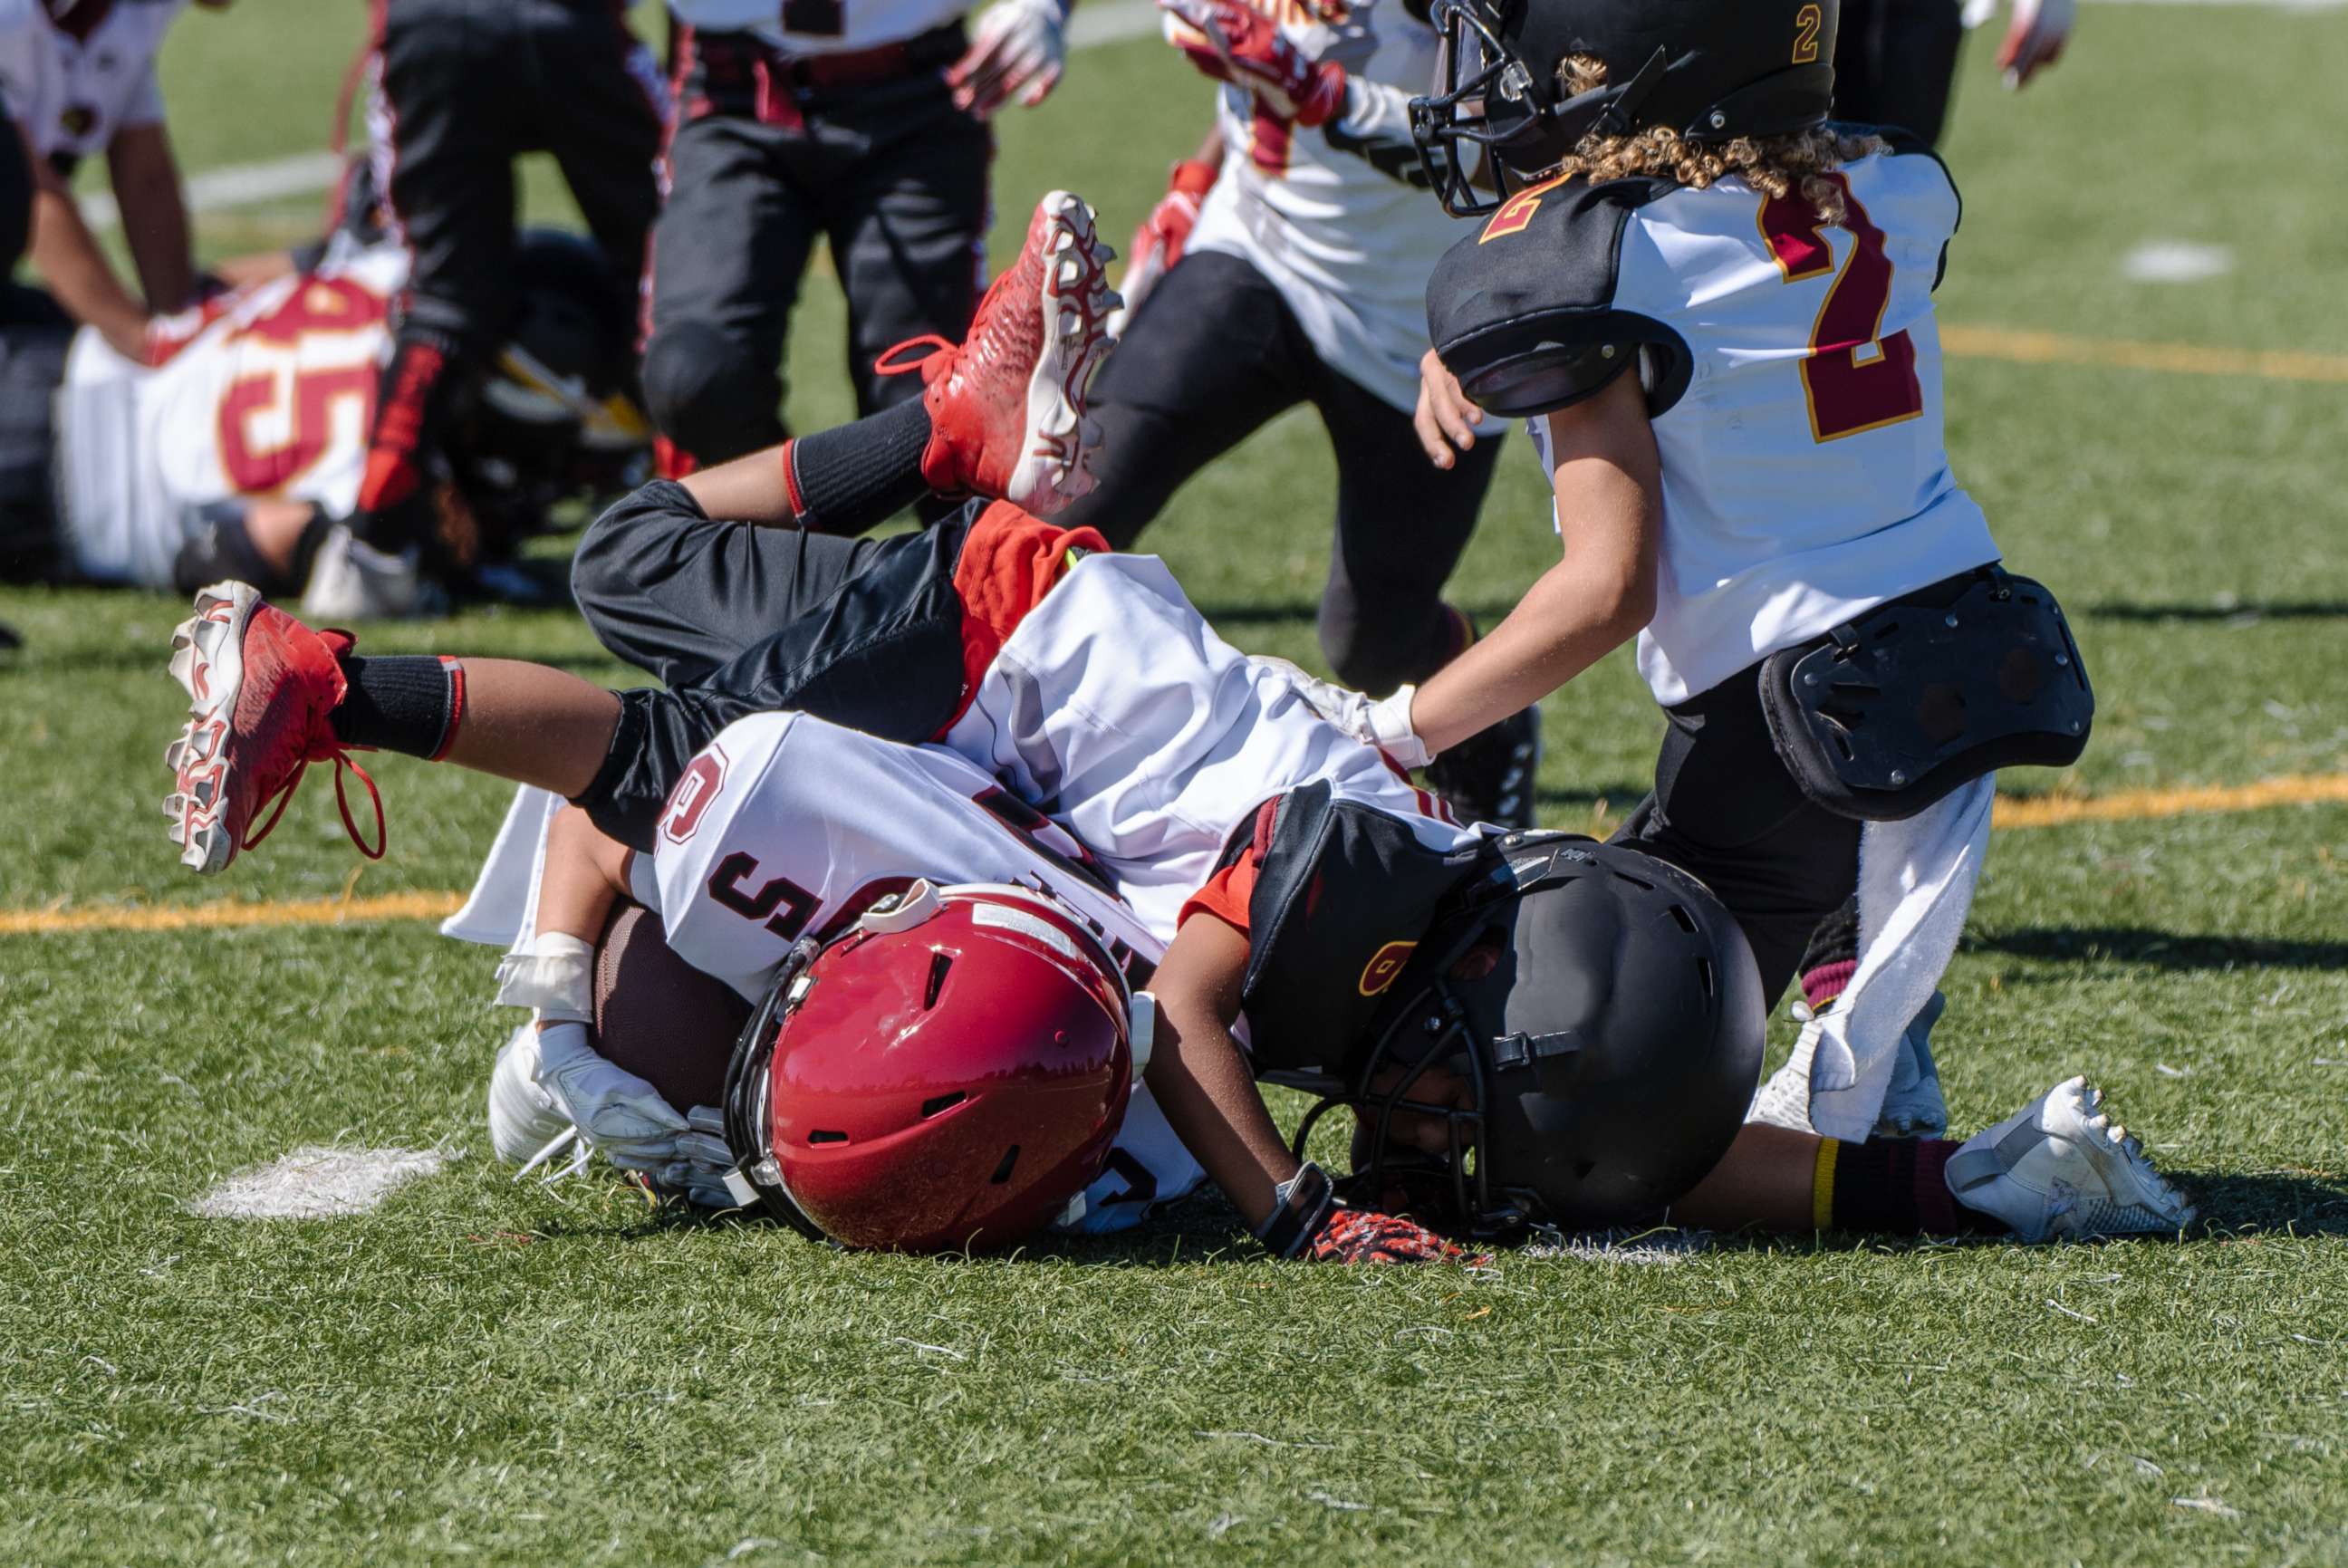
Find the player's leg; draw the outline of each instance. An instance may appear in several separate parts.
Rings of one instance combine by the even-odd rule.
[[[158,559],[168,572],[169,543],[147,544],[132,536],[126,515],[95,519],[88,538],[69,536],[59,512],[61,495],[71,504],[77,474],[64,467],[59,445],[57,399],[76,331],[74,324],[46,293],[0,280],[0,581],[37,582],[65,571],[102,580],[134,581]],[[6,155],[14,142],[0,141],[0,155]]]
[[[314,615],[345,618],[407,613],[419,607],[417,553],[435,528],[429,481],[432,453],[468,381],[492,353],[512,308],[514,82],[505,77],[520,46],[510,20],[476,0],[389,0],[379,11],[379,87],[393,142],[387,194],[413,262],[399,304],[392,354],[381,374],[352,534],[355,548],[324,554],[304,607]]]
[[[726,460],[774,444],[782,438],[780,364],[791,309],[819,230],[806,204],[781,177],[778,150],[792,134],[782,127],[760,124],[747,106],[739,112],[710,112],[681,122],[669,149],[670,191],[652,235],[651,325],[642,372],[648,412],[677,459],[672,472]],[[713,48],[721,60],[747,41],[738,35],[721,46],[704,34],[686,87],[706,79]]]
[[[1707,1229],[1758,1228],[1789,1232],[1839,1230],[1900,1234],[2003,1234],[2024,1240],[2173,1232],[2193,1221],[2195,1210],[2146,1160],[2139,1141],[2113,1121],[2098,1092],[2075,1077],[2059,1085],[2014,1115],[1963,1142],[1936,1139],[1844,1142],[1780,1127],[1747,1123],[1715,1171],[1671,1208],[1674,1222]]]
[[[1930,143],[1937,142],[1944,127],[1964,32],[1962,8],[1957,0],[1849,0],[1841,13],[1835,55],[1835,119],[1854,123],[1901,127]]]
[[[1128,549],[1190,477],[1279,413],[1305,398],[1314,356],[1274,286],[1244,260],[1217,253],[1193,251],[1169,269],[1129,319],[1117,350],[1094,380],[1090,408],[1101,439],[1093,461],[1094,487],[1063,514],[1063,521],[1097,529],[1117,549]]]
[[[614,267],[633,284],[646,261],[650,231],[661,207],[655,166],[661,154],[665,89],[650,52],[628,27],[622,8],[579,7],[534,39],[537,74],[562,88],[548,98],[540,133],[560,166],[592,237]]]
[[[986,273],[984,242],[990,218],[988,176],[994,150],[990,129],[954,106],[941,77],[924,74],[818,95],[808,105],[812,175],[819,179],[830,248],[849,310],[849,368],[861,414],[894,406],[919,395],[920,383],[875,367],[894,346],[928,335],[959,342],[970,327]]]

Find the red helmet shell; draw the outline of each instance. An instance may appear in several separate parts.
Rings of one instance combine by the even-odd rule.
[[[901,914],[870,917],[816,956],[777,1035],[769,1077],[769,1150],[791,1200],[829,1238],[850,1247],[910,1251],[1009,1247],[1047,1223],[1099,1173],[1126,1110],[1133,1072],[1126,988],[1105,948],[1079,918],[1046,897],[1010,886],[913,890]]]

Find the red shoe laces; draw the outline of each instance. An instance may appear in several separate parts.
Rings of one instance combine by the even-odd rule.
[[[387,847],[387,825],[377,786],[365,769],[349,757],[349,748],[336,741],[313,748],[297,765],[276,791],[257,804],[254,811],[274,805],[261,827],[247,833],[241,849],[250,851],[272,834],[313,760],[332,760],[335,768],[335,779],[338,811],[348,837],[363,856],[371,861],[381,861]],[[345,772],[357,775],[368,792],[376,824],[376,843],[371,849],[363,838],[346,796]]]

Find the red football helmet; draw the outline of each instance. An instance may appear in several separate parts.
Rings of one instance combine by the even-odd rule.
[[[1049,1222],[1099,1173],[1123,1119],[1134,1075],[1129,991],[1105,945],[1085,922],[1048,895],[1009,885],[935,886],[922,881],[826,944],[802,943],[738,1045],[727,1076],[727,1135],[738,1164],[736,1198],[757,1201],[802,1230],[855,1248],[913,1251],[1012,1246]]]

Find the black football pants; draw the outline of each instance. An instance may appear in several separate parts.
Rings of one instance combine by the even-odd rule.
[[[1472,534],[1500,449],[1498,438],[1481,439],[1447,471],[1427,462],[1406,415],[1323,363],[1273,284],[1249,263],[1220,253],[1191,253],[1169,270],[1130,320],[1117,350],[1095,379],[1090,405],[1104,437],[1093,461],[1097,487],[1055,521],[1098,529],[1116,549],[1128,549],[1186,480],[1283,410],[1309,401],[1318,410],[1334,449],[1338,473],[1334,542],[1317,617],[1322,648],[1340,681],[1375,694],[1433,674],[1459,649],[1458,626],[1439,595]]]
[[[663,436],[700,464],[730,459],[782,439],[780,366],[790,316],[815,244],[826,239],[850,311],[849,367],[860,413],[870,413],[922,393],[919,376],[880,377],[872,364],[890,346],[927,333],[958,341],[972,321],[982,281],[992,140],[986,127],[953,107],[942,71],[963,48],[962,29],[953,26],[907,42],[905,75],[849,87],[793,90],[787,67],[747,34],[693,36],[680,78],[678,124],[668,154],[670,191],[654,234],[644,381],[649,413]]]
[[[974,500],[927,530],[875,540],[709,520],[681,485],[656,480],[613,507],[588,530],[573,560],[573,589],[584,616],[604,647],[667,683],[668,689],[622,692],[623,715],[603,770],[578,801],[608,836],[648,853],[665,797],[692,758],[729,724],[756,713],[791,709],[909,745],[932,739],[953,721],[963,698],[963,605],[953,577],[968,531],[989,503]]]
[[[613,273],[613,311],[629,319],[631,289],[658,205],[656,167],[662,127],[657,80],[644,75],[650,60],[611,0],[381,0],[376,51],[391,141],[386,196],[412,254],[412,272],[399,304],[394,350],[378,397],[361,534],[384,549],[404,546],[429,524],[427,510],[415,503],[417,468],[428,455],[458,387],[494,352],[513,316],[517,205],[512,160],[530,151],[552,153]]]
[[[1959,0],[1844,0],[1834,57],[1836,119],[1860,124],[1900,127],[1931,143],[1938,142],[1944,128],[1964,31]]]

